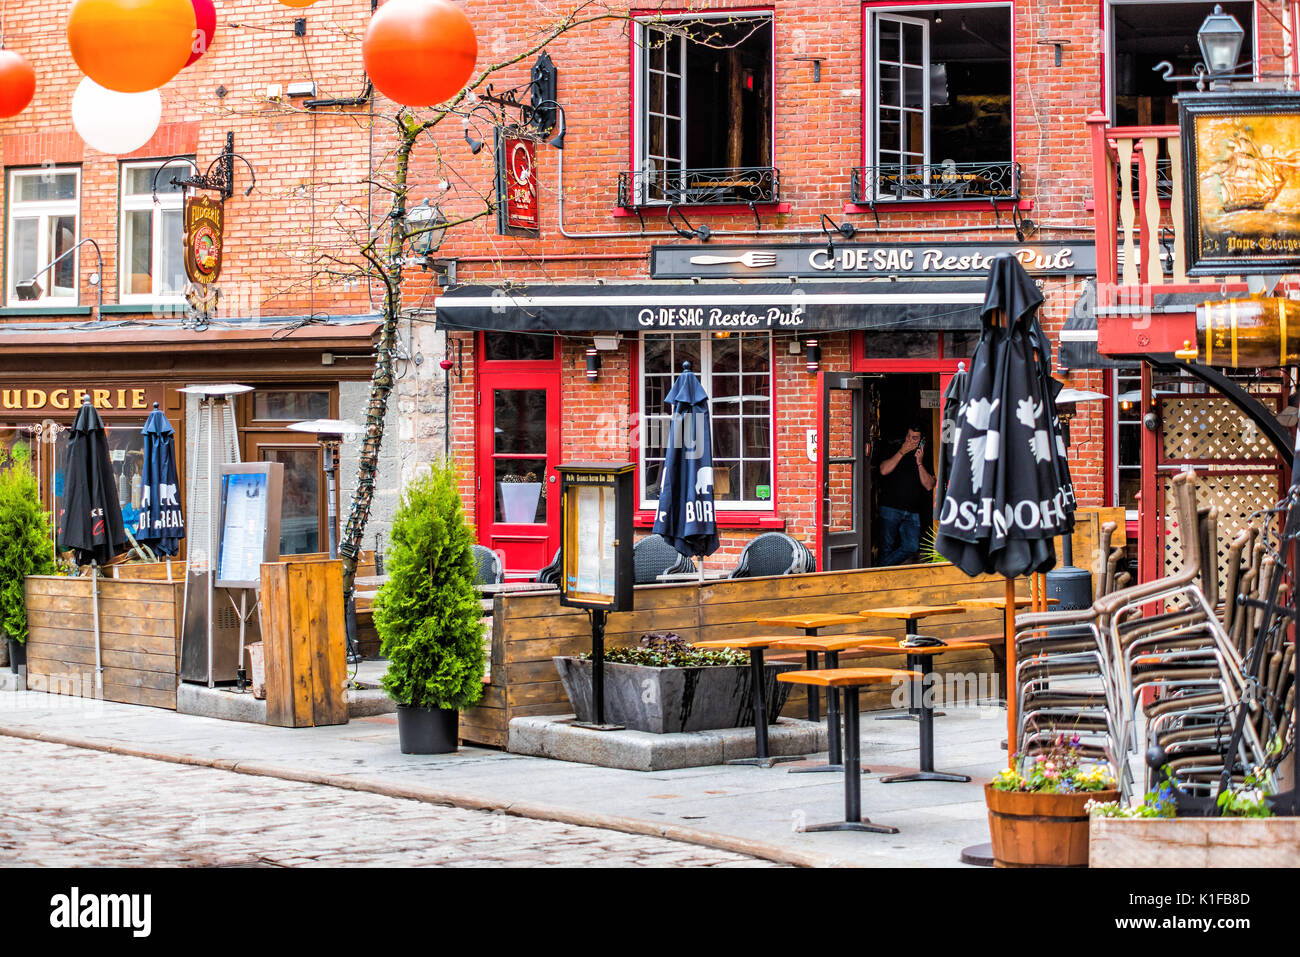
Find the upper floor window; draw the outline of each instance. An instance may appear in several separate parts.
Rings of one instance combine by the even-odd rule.
[[[1167,81],[1152,68],[1166,60],[1173,66],[1175,75],[1190,76],[1202,57],[1197,41],[1197,32],[1214,5],[1209,3],[1172,0],[1110,0],[1107,6],[1109,63],[1110,115],[1114,124],[1120,126],[1177,125],[1178,113],[1174,98],[1180,86]],[[1245,31],[1239,60],[1253,60],[1254,2],[1227,2],[1221,4],[1224,12],[1235,17]]]
[[[7,303],[11,306],[38,304],[76,304],[78,296],[78,254],[72,251],[78,241],[80,169],[74,168],[42,168],[25,170],[10,170],[8,178],[7,269]],[[27,294],[20,298],[18,288],[22,283]]]
[[[726,335],[694,333],[644,333],[641,338],[641,507],[655,509],[659,497],[661,477],[671,431],[671,410],[664,402],[684,361],[689,361],[710,398],[711,429],[715,504],[719,510],[738,509],[767,510],[773,509],[772,344],[769,332]]]
[[[620,203],[627,206],[676,203],[695,204],[775,202],[778,193],[773,161],[773,33],[771,15],[709,13],[636,24],[634,109],[635,171],[620,182]]]
[[[1013,163],[1011,130],[1012,102],[1011,6],[960,5],[875,7],[867,9],[863,47],[866,59],[865,164],[855,177],[854,197],[856,201],[1018,198],[1018,173]]]
[[[157,203],[154,199],[155,174],[162,163],[128,163],[121,166],[120,299],[123,303],[177,300],[183,295],[187,282],[184,266],[183,223],[183,190],[171,184],[172,174],[183,175],[185,169],[179,165],[157,176]]]

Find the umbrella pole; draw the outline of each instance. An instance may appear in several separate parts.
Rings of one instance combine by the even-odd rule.
[[[98,600],[98,586],[99,570],[96,562],[92,561],[91,565],[93,633],[95,648],[96,680],[96,690],[102,692],[103,686],[103,675],[102,654]]]
[[[1008,577],[1005,581],[1005,599],[1004,622],[1007,694],[1007,726],[1008,730],[1007,745],[1009,766],[1013,768],[1017,736],[1017,707],[1015,675],[1016,670],[1015,633],[1015,580]]]

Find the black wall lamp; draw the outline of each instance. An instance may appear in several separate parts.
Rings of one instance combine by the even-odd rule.
[[[665,218],[669,226],[683,239],[697,239],[703,242],[707,242],[711,236],[711,229],[706,225],[702,224],[698,227],[693,226],[683,213],[673,204],[669,204],[666,211]],[[678,226],[673,219],[674,214],[680,218],[684,226]]]
[[[45,292],[37,279],[84,245],[89,245],[94,249],[98,262],[98,270],[90,275],[87,280],[97,291],[97,305],[95,318],[99,318],[102,313],[103,288],[102,284],[103,264],[102,252],[96,241],[91,238],[85,238],[76,243],[30,277],[15,284],[15,294],[20,301],[29,302],[39,300]]]
[[[821,351],[819,343],[817,339],[810,339],[806,341],[806,365],[808,374],[815,374],[820,370],[821,358]]]
[[[821,228],[827,239],[828,258],[834,258],[834,233],[846,240],[850,240],[857,234],[857,227],[849,222],[837,223],[827,214],[821,214]]]
[[[586,349],[586,378],[592,384],[598,380],[601,367],[601,358],[598,350],[594,346]]]

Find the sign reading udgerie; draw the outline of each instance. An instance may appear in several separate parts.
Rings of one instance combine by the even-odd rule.
[[[653,279],[725,278],[921,278],[985,277],[994,258],[1005,253],[1015,256],[1032,276],[1088,276],[1096,274],[1095,244],[1091,242],[1048,243],[968,243],[904,244],[795,244],[726,246],[676,245],[653,247],[651,255],[651,275]]]
[[[222,203],[203,196],[194,195],[186,199],[183,212],[184,234],[184,263],[186,275],[191,282],[202,285],[214,284],[219,277],[221,269],[224,227],[224,209]]]

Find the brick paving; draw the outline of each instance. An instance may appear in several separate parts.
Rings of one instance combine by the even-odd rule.
[[[0,736],[0,766],[4,767],[5,801],[0,804],[0,866],[520,866],[727,867],[778,866],[751,857],[658,838],[456,808],[329,787],[105,753]]]

